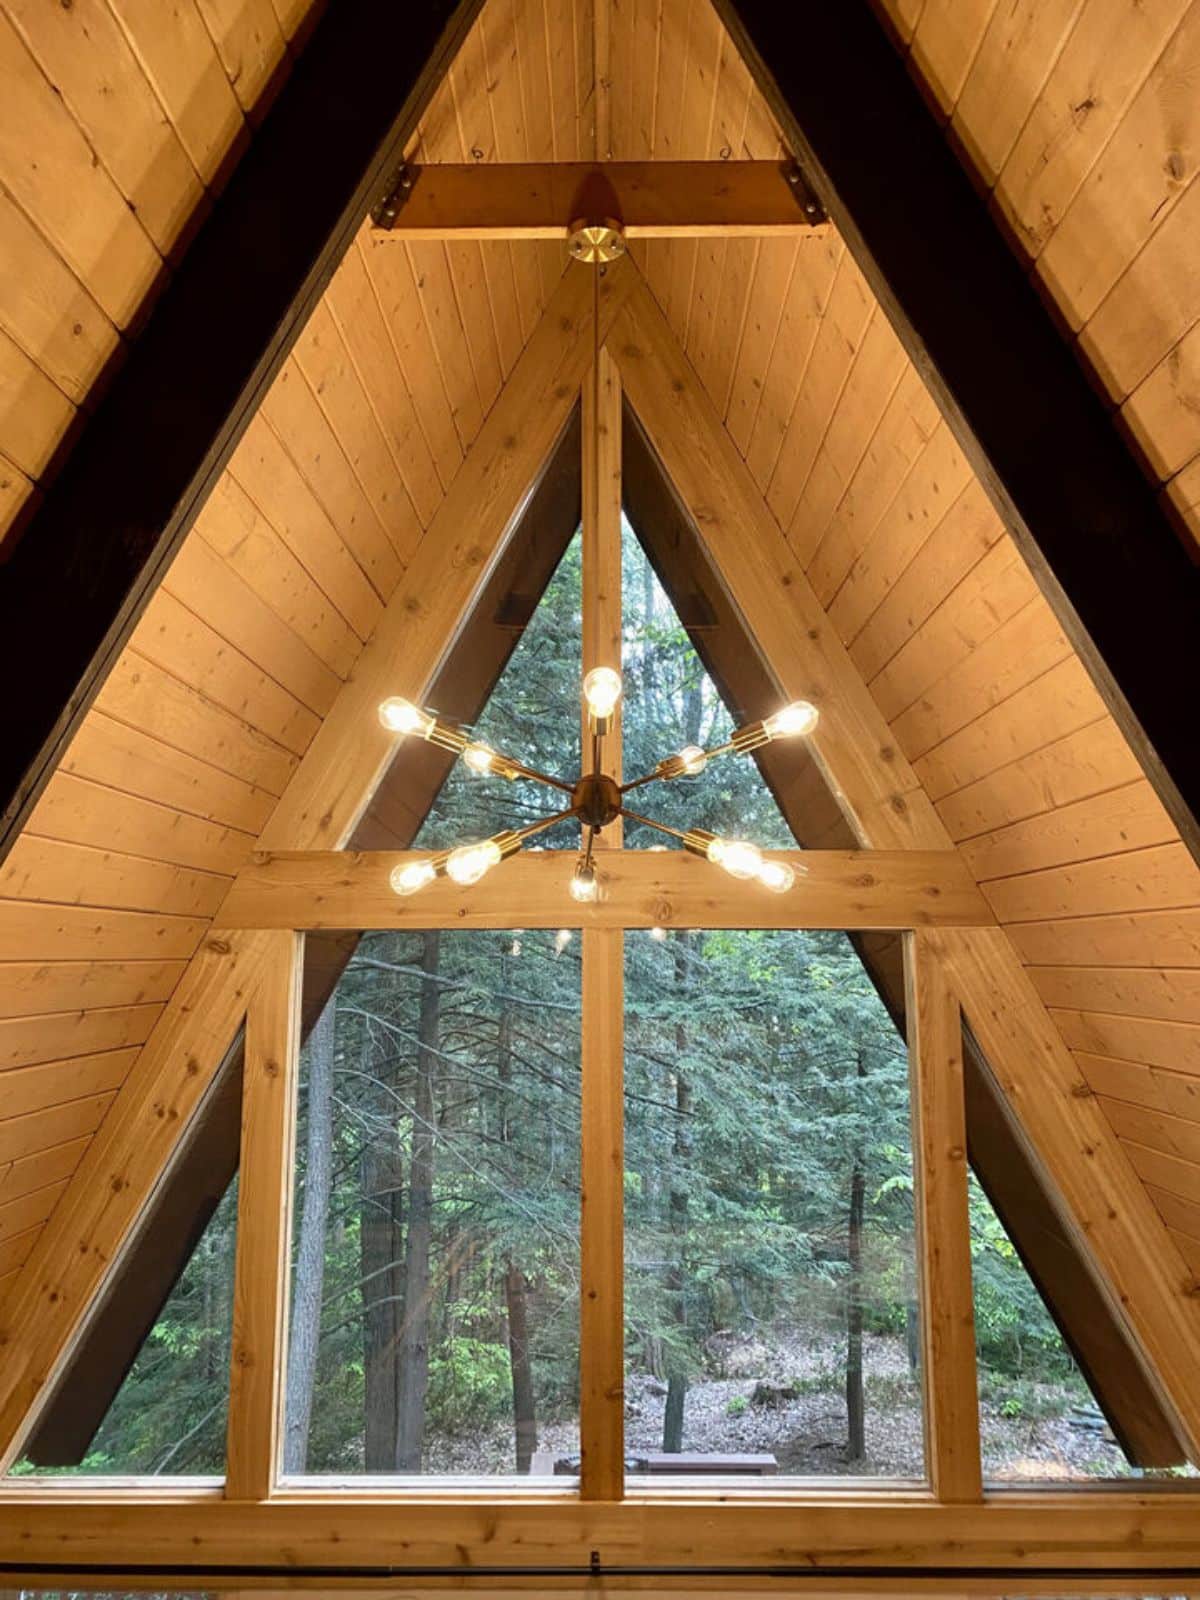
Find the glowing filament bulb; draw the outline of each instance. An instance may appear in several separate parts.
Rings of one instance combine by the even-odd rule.
[[[654,926],[649,929],[649,937],[656,942],[666,942],[668,935],[666,928],[659,926]]]
[[[808,701],[800,700],[788,705],[764,720],[763,728],[771,738],[800,736],[810,734],[818,723],[819,714],[816,707]]]
[[[710,861],[720,866],[737,880],[748,880],[759,875],[763,860],[761,852],[753,843],[737,840],[728,841],[716,837],[707,848],[707,856]]]
[[[772,859],[764,859],[757,873],[758,881],[765,887],[775,893],[785,893],[793,886],[796,876],[794,869],[787,863]]]
[[[491,771],[495,757],[495,752],[482,743],[474,743],[467,746],[463,753],[462,758],[466,766],[473,772],[479,775],[485,775]]]
[[[462,886],[469,886],[478,882],[488,870],[501,860],[501,849],[493,839],[460,847],[451,852],[446,863],[446,871],[453,881]]]
[[[561,928],[556,934],[554,943],[555,955],[558,956],[564,951],[571,941],[572,937],[572,931],[567,928]]]
[[[622,693],[622,679],[618,672],[608,667],[598,667],[588,673],[583,682],[583,693],[590,713],[596,720],[603,721],[612,716]]]
[[[598,883],[593,865],[581,859],[577,866],[569,885],[569,892],[576,901],[582,903],[594,902],[598,895]]]
[[[432,861],[421,860],[407,863],[394,869],[390,875],[390,885],[398,895],[410,895],[424,887],[436,877],[436,869]]]
[[[683,774],[689,776],[697,776],[703,772],[707,764],[708,758],[706,752],[698,746],[688,744],[678,754],[678,758],[681,764]]]
[[[434,725],[434,718],[406,699],[399,697],[389,697],[380,704],[378,711],[380,722],[390,731],[402,734],[419,734],[426,736]]]

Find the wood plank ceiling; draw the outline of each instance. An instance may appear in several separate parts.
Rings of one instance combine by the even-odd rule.
[[[363,230],[0,875],[0,1292],[16,1273],[360,649],[563,270],[558,246],[374,244]],[[1200,871],[1187,853],[840,241],[831,231],[793,243],[737,240],[641,246],[637,260],[885,716],[1009,934],[1190,1265],[1200,1272]],[[961,147],[1181,518],[1200,538],[1200,187],[1193,184],[1200,133],[1200,0],[888,0],[899,40]],[[2,0],[0,36],[8,93],[0,109],[0,445],[6,521],[34,488],[239,139],[302,18],[303,4],[264,0],[77,0],[70,10]],[[769,157],[779,150],[777,130],[706,0],[574,0],[570,6],[491,0],[423,123],[422,160]]]

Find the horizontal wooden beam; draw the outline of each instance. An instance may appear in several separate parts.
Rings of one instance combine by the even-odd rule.
[[[260,854],[239,873],[214,921],[219,928],[556,928],[562,926],[602,928],[828,928],[844,930],[941,926],[992,926],[993,918],[956,851],[779,851],[770,854],[798,869],[797,883],[787,894],[773,894],[753,882],[737,882],[706,861],[680,851],[606,851],[598,860],[601,900],[581,906],[567,890],[577,852],[531,850],[498,866],[479,883],[465,889],[443,878],[408,898],[393,893],[388,877],[395,866],[423,857],[421,852],[281,852]]]
[[[379,232],[397,239],[512,240],[563,240],[578,220],[620,222],[627,239],[793,236],[827,221],[792,163],[767,161],[648,161],[603,163],[445,164],[407,167],[391,200],[375,212]]]
[[[406,1493],[390,1494],[375,1481],[356,1498],[343,1482],[325,1490],[287,1491],[265,1503],[223,1500],[218,1491],[111,1489],[13,1482],[0,1497],[0,1562],[6,1574],[76,1570],[146,1574],[168,1568],[175,1587],[185,1575],[209,1589],[285,1575],[289,1587],[307,1580],[328,1589],[330,1577],[401,1578],[413,1569],[488,1578],[549,1571],[551,1583],[595,1569],[617,1588],[632,1576],[725,1570],[722,1588],[770,1571],[772,1585],[786,1591],[789,1574],[807,1591],[816,1572],[863,1575],[938,1572],[967,1582],[984,1571],[1164,1575],[1172,1594],[1186,1593],[1200,1564],[1200,1497],[1189,1492],[1003,1492],[979,1506],[937,1505],[924,1493],[899,1489],[814,1491],[811,1484],[717,1502],[709,1496],[668,1491],[620,1502],[581,1502],[569,1494],[487,1490],[468,1500],[463,1487],[416,1483]]]

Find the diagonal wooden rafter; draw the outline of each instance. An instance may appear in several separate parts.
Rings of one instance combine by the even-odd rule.
[[[700,534],[710,560],[785,692],[818,700],[823,713],[811,747],[860,842],[864,847],[945,850],[953,843],[825,614],[747,468],[647,286],[639,281],[612,330],[610,341],[628,400]],[[940,930],[937,949],[951,966],[960,1001],[1010,1105],[1066,1201],[1082,1250],[1091,1252],[1114,1309],[1132,1330],[1168,1407],[1179,1417],[1194,1457],[1200,1449],[1200,1303],[1190,1274],[1003,932]]]
[[[388,186],[423,110],[481,7],[482,0],[432,0],[419,7],[378,5],[374,0],[341,0],[325,9],[300,59],[78,440],[9,559],[0,591],[0,672],[22,692],[9,698],[0,761],[0,858],[6,853],[312,310],[371,204]]]
[[[1013,537],[1043,592],[1191,851],[1200,860],[1200,758],[1191,675],[1179,666],[1190,655],[1200,611],[1200,576],[1130,452],[1117,439],[1109,413],[1024,274],[866,0],[803,0],[785,7],[772,0],[713,0],[719,14],[812,183]]]
[[[592,280],[589,268],[570,266],[473,444],[356,666],[263,830],[259,845],[325,848],[344,845],[387,766],[395,744],[378,723],[375,707],[390,692],[421,699],[470,611],[577,402],[592,346]],[[211,934],[185,974],[5,1302],[0,1330],[5,1357],[0,1375],[0,1462],[11,1462],[76,1340],[109,1271],[131,1238],[138,1219],[244,1017],[247,993],[265,949],[262,933]],[[602,338],[631,286],[632,264],[621,262],[605,276],[599,301]]]

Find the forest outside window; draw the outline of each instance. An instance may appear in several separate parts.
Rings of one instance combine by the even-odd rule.
[[[301,1050],[290,1329],[283,1453],[284,1474],[490,1476],[544,1473],[543,1453],[578,1454],[580,1060],[578,943],[547,933],[436,931],[363,934]]]
[[[675,930],[663,937],[633,932],[626,937],[626,1456],[642,1471],[729,1474],[744,1478],[853,1476],[921,1480],[924,1466],[907,1052],[848,939],[840,933]]]

